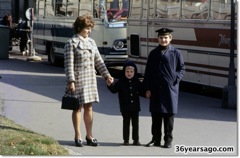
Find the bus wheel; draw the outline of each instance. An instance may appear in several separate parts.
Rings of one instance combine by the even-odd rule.
[[[55,64],[56,63],[56,59],[54,53],[54,51],[52,45],[49,50],[48,56],[48,60],[51,64]]]

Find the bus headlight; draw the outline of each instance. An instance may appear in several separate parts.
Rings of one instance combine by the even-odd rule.
[[[125,48],[124,47],[124,42],[119,40],[117,41],[115,41],[113,45],[113,47],[117,50]]]

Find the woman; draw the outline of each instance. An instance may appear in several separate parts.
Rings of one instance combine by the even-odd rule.
[[[80,16],[75,20],[73,26],[75,34],[66,44],[65,47],[64,57],[65,71],[67,79],[67,87],[68,93],[74,92],[78,97],[80,102],[80,106],[78,110],[72,112],[72,120],[74,128],[75,134],[75,145],[83,148],[83,142],[80,130],[81,116],[81,111],[83,106],[84,112],[84,120],[86,131],[86,138],[87,145],[93,146],[97,146],[99,145],[96,139],[93,137],[92,132],[93,117],[92,104],[94,102],[99,102],[97,86],[96,74],[95,67],[98,71],[106,81],[112,81],[113,79],[107,69],[101,57],[97,47],[95,41],[89,37],[91,30],[94,26],[94,22],[89,14],[88,15]]]

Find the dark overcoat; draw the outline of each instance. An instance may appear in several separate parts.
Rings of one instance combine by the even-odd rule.
[[[171,45],[165,50],[163,56],[161,52],[162,50],[161,45],[152,50],[149,55],[145,71],[144,80],[143,82],[145,90],[151,90],[150,107],[150,112],[171,113],[176,114],[178,109],[179,82],[184,75],[185,71],[184,61],[180,51]]]
[[[137,78],[137,68],[135,64],[131,62],[127,62],[124,66],[122,72],[122,77],[117,81],[108,87],[109,90],[113,93],[118,93],[119,104],[120,108],[120,112],[138,112],[141,110],[140,105],[140,100],[139,96],[143,96],[142,89],[142,85],[141,81]],[[134,77],[131,79],[126,78],[125,74],[125,70],[127,66],[133,66],[135,71]]]

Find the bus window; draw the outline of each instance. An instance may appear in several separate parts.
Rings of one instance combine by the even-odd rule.
[[[230,16],[228,17],[226,16],[231,15],[231,1],[229,0],[214,0],[216,1],[212,1],[211,6],[211,17],[212,19],[223,20],[229,20],[231,19],[227,19],[230,18]]]
[[[122,0],[122,4],[123,2],[122,6],[122,10],[121,19],[126,19],[128,17],[129,5],[129,0]]]
[[[129,18],[139,19],[141,16],[141,0],[133,0],[131,1],[130,2],[130,13]]]
[[[55,5],[55,14],[56,16],[60,16],[77,17],[78,15],[78,1],[72,0],[56,0]]]
[[[154,18],[156,16],[155,9],[155,0],[151,0],[150,2],[149,11],[149,18]]]
[[[44,0],[39,0],[37,3],[36,11],[37,15],[42,16],[44,16],[44,7],[45,3],[44,5]]]
[[[157,13],[157,17],[160,18],[177,19],[179,19],[180,13],[180,4],[179,0],[157,0],[157,5],[156,3],[157,9],[156,8]]]
[[[55,15],[58,16],[65,16],[66,7],[63,7],[66,5],[63,5],[63,0],[56,0],[55,3]]]
[[[107,0],[107,4],[106,4],[108,20],[111,21],[126,20],[128,16],[129,0]]]
[[[46,7],[46,14],[44,15],[49,16],[54,16],[54,12],[55,8],[54,10],[54,5],[52,0],[46,0],[46,5],[45,3]]]
[[[198,13],[200,3],[196,1],[196,2],[192,0],[183,0],[182,3],[182,11],[181,18],[184,19],[192,19],[190,18],[194,15],[192,14]]]
[[[99,1],[98,0],[94,0],[93,8],[94,6],[93,11],[93,17],[96,18],[100,18],[99,5]]]
[[[79,15],[82,15],[87,14],[92,15],[93,13],[93,0],[81,0],[80,2]]]
[[[209,4],[208,0],[183,0],[182,3],[182,13],[181,18],[184,19],[202,19],[204,20],[208,18],[209,10]]]
[[[119,14],[120,7],[119,5],[119,1],[117,0],[108,0],[106,5],[107,11],[108,21],[110,22],[114,21],[115,18],[117,21]]]
[[[143,10],[142,14],[142,18],[147,18],[148,7],[147,9],[148,5],[148,0],[143,0],[143,6],[142,4],[143,9],[141,10]]]

